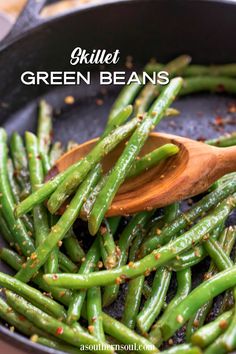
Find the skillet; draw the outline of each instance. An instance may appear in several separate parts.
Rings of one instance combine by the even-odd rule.
[[[236,5],[235,1],[199,0],[111,0],[93,5],[84,5],[79,9],[48,19],[41,19],[38,14],[46,1],[29,0],[11,33],[0,45],[0,122],[7,130],[9,134],[15,130],[22,133],[26,130],[35,130],[36,122],[37,103],[41,97],[45,97],[55,108],[55,138],[65,142],[69,139],[83,142],[101,134],[110,107],[121,87],[111,86],[101,88],[98,84],[97,78],[100,67],[80,65],[76,70],[90,70],[94,79],[90,86],[28,86],[21,84],[20,78],[21,72],[43,70],[47,71],[64,70],[74,70],[69,63],[70,54],[75,47],[79,46],[88,50],[97,49],[105,49],[109,51],[120,50],[121,58],[116,70],[123,68],[127,55],[133,55],[136,70],[141,67],[152,57],[156,57],[158,61],[165,62],[180,54],[190,54],[197,64],[218,64],[236,61],[236,49],[233,36],[236,32]],[[211,138],[223,133],[214,124],[215,117],[227,115],[228,105],[234,101],[233,97],[221,95],[199,94],[176,101],[174,106],[181,110],[181,116],[175,119],[164,120],[159,126],[158,130],[193,138]],[[16,347],[32,353],[59,353],[34,343],[0,325],[0,336]],[[112,310],[111,314],[119,317],[122,307],[122,293]],[[65,105],[64,98],[69,95],[75,96],[75,105]],[[11,269],[0,263],[0,270],[9,273]],[[228,125],[224,131],[232,131],[232,126]],[[98,99],[102,99],[104,104],[97,106]],[[110,66],[105,69],[111,70]]]

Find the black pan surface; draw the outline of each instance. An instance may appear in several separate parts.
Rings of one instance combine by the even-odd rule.
[[[40,86],[23,86],[20,82],[21,72],[28,70],[74,70],[69,64],[70,52],[77,46],[90,50],[95,49],[120,50],[121,54],[120,66],[122,69],[127,55],[133,55],[136,70],[145,64],[148,59],[155,57],[160,61],[165,62],[180,54],[185,53],[192,55],[195,63],[223,63],[236,61],[236,49],[233,40],[236,29],[236,5],[233,1],[169,0],[135,0],[131,1],[108,1],[106,5],[86,6],[81,9],[44,22],[17,35],[15,39],[4,43],[0,55],[0,122],[7,130],[9,134],[15,130],[22,133],[26,130],[36,130],[37,104],[41,97],[45,97],[54,107],[54,116],[55,138],[66,142],[69,138],[81,142],[99,135],[104,127],[108,111],[121,87],[117,86],[102,87],[97,84],[98,68],[90,66],[75,68],[79,70],[93,70],[93,85],[69,86],[64,87]],[[216,117],[229,117],[228,108],[235,101],[235,97],[223,95],[207,94],[198,94],[188,97],[182,98],[173,105],[181,111],[180,117],[163,120],[157,130],[198,139],[215,137],[223,133],[223,128],[215,124]],[[16,333],[11,333],[0,325],[0,334],[5,340],[26,351],[33,352],[55,353],[55,351],[32,343]],[[120,316],[123,305],[123,293],[110,311],[116,318]],[[231,124],[224,126],[224,132],[235,130],[236,116],[231,114]],[[66,105],[63,99],[69,95],[75,96],[75,105]],[[0,263],[0,271],[10,272],[9,268]],[[103,105],[97,105],[97,99],[103,99]],[[108,66],[106,70],[113,70]]]

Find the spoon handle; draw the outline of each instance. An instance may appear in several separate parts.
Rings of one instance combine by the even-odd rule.
[[[218,168],[222,171],[222,175],[232,172],[236,172],[236,146],[232,146],[234,147],[222,148],[215,148],[217,151],[218,164]]]

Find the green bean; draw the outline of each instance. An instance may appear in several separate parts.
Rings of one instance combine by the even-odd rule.
[[[40,270],[34,278],[33,277],[33,282],[42,290],[46,292],[62,304],[67,306],[72,296],[72,292],[69,290],[58,288],[49,287],[42,277],[44,275],[43,274]],[[25,260],[25,259],[14,252],[14,251],[6,249],[7,248],[2,248],[0,251],[0,259],[3,261],[15,270],[17,271],[21,269],[22,264],[24,264]]]
[[[49,210],[53,215],[58,209],[75,190],[82,181],[87,174],[99,161],[119,144],[123,140],[132,132],[137,125],[139,119],[135,118],[128,123],[114,130],[106,137],[97,143],[94,148],[90,151],[88,155],[81,160],[79,166],[76,167],[74,171],[71,172],[69,176],[65,178],[57,188],[55,192],[51,196],[47,204]]]
[[[169,265],[173,270],[178,271],[191,267],[201,262],[207,255],[207,253],[205,249],[201,243],[200,245],[194,246],[192,250],[186,252],[182,255],[178,256],[177,259],[170,263],[170,265]],[[215,229],[211,234],[211,238],[215,240],[217,240],[222,232],[224,227],[224,223],[223,223],[216,228]]]
[[[216,351],[220,353],[227,353],[232,351],[236,348],[235,333],[236,316],[235,315],[235,303],[234,305],[234,309],[229,324],[228,322],[228,327],[224,333],[220,336],[207,348],[206,352],[210,354],[216,352]],[[231,228],[230,227],[229,231],[231,235],[235,236],[235,232],[236,231]],[[232,292],[233,292],[234,302],[236,298],[236,290],[235,286]],[[223,302],[225,302],[225,298],[224,297]],[[226,292],[225,297],[228,295]],[[225,328],[226,326],[227,328],[227,322],[226,324]]]
[[[217,273],[217,269],[222,270],[226,269],[231,266],[232,263],[229,257],[228,257],[231,251],[235,241],[235,237],[231,237],[230,241],[228,237],[226,238],[227,233],[223,231],[219,239],[219,243],[217,242],[214,246],[214,243],[208,244],[212,246],[209,249],[209,254],[212,259],[209,269],[205,277],[206,280],[213,275]],[[212,299],[210,301],[204,304],[190,319],[187,326],[186,335],[187,340],[189,341],[192,335],[196,330],[197,328],[201,327],[204,323],[207,316],[209,312],[212,307]],[[221,262],[222,253],[226,258]],[[219,253],[219,246],[222,249]],[[205,244],[205,245],[209,243],[209,239]]]
[[[15,245],[14,244],[14,240],[10,231],[7,224],[1,211],[0,209],[0,224],[1,234],[6,242],[11,246]]]
[[[44,181],[44,174],[42,160],[38,157],[40,157],[40,151],[39,149],[40,143],[37,137],[33,134],[29,132],[25,133],[26,148],[28,159],[31,187],[33,192],[40,188]],[[49,222],[46,208],[43,203],[38,205],[33,208],[33,215],[35,234],[35,244],[37,248],[47,237],[49,233]],[[48,273],[58,272],[58,247],[55,247],[50,254],[47,261],[45,265],[45,272]]]
[[[174,309],[172,311],[167,318],[165,324],[164,322],[161,328],[164,341],[166,340],[174,334],[178,328],[182,327],[187,320],[196,312],[196,310],[211,299],[228,289],[236,285],[236,265],[230,268],[220,272],[208,280],[204,282],[196,288]]]
[[[133,134],[121,155],[110,173],[106,183],[100,192],[94,204],[88,219],[89,232],[93,235],[97,232],[104,216],[112,201],[118,189],[125,179],[131,166],[145,142],[150,132],[161,120],[167,107],[171,104],[174,99],[174,97],[178,92],[182,83],[182,78],[174,78],[153,105],[150,110],[147,116],[140,124]]]
[[[157,270],[153,283],[151,294],[147,301],[145,302],[142,310],[137,317],[136,322],[138,327],[140,331],[144,333],[148,331],[158,315],[162,309],[166,294],[167,293],[171,277],[171,272],[169,269],[161,268]],[[162,222],[167,223],[173,221],[176,217],[179,211],[179,203],[174,203],[164,208],[164,214],[163,219],[158,223]]]
[[[182,345],[177,345],[173,347],[163,351],[160,353],[167,354],[200,354],[203,352],[200,349],[200,348],[192,346],[193,345],[185,344],[180,344]]]
[[[157,352],[157,350],[155,347],[151,347],[151,343],[146,339],[140,336],[134,332],[130,330],[119,322],[114,319],[106,314],[102,312],[102,317],[104,328],[106,332],[107,333],[113,336],[121,341],[121,343],[129,344],[133,344],[135,343],[140,346],[140,351],[145,350],[145,346],[147,348],[153,348],[152,352],[150,353]],[[57,300],[61,302],[66,305],[68,305],[71,300],[72,296],[72,294],[68,295],[65,294],[64,296],[60,295],[58,296]],[[39,278],[39,274],[37,276],[33,278],[34,282]],[[57,289],[53,288],[51,288],[55,291]],[[45,290],[47,291],[47,287]],[[147,351],[144,352],[147,353]]]
[[[9,181],[11,188],[14,199],[14,200],[17,204],[20,200],[20,188],[16,181],[14,179],[14,168],[12,160],[9,158],[7,163],[8,175]]]
[[[232,132],[234,133],[223,135],[225,136],[221,136],[215,139],[207,140],[205,142],[206,144],[219,147],[229,147],[235,145],[236,145],[236,132]]]
[[[94,286],[102,286],[112,284],[117,281],[121,282],[128,278],[134,278],[145,273],[148,270],[152,271],[155,268],[160,267],[165,265],[177,255],[189,249],[193,243],[197,243],[202,240],[203,237],[210,232],[223,221],[236,206],[236,194],[234,194],[227,198],[216,207],[213,211],[203,218],[187,232],[177,238],[161,248],[152,252],[152,253],[131,265],[122,266],[114,269],[92,273],[84,275],[67,274],[45,275],[44,278],[48,283],[54,286],[61,286],[70,287],[70,289],[82,289]]]
[[[30,177],[32,192],[36,191],[40,187],[44,180],[44,176],[42,163],[39,157],[38,140],[36,136],[29,132],[25,132],[26,149],[28,157],[29,169]],[[35,234],[35,241],[36,247],[42,243],[49,234],[49,229],[47,211],[44,205],[41,204],[36,206],[33,210],[33,214]]]
[[[71,261],[66,255],[59,251],[58,256],[59,265],[61,270],[65,272],[72,273],[76,273],[78,270],[78,266]]]
[[[0,193],[1,191],[0,199],[2,207],[2,210],[4,217],[11,232],[14,237],[15,242],[18,246],[21,251],[24,255],[29,255],[34,251],[34,247],[33,243],[28,234],[24,224],[21,219],[15,219],[14,212],[14,199],[11,190],[8,177],[7,168],[7,145],[6,143],[7,139],[7,135],[4,129],[1,128],[0,131]]]
[[[62,146],[61,142],[55,142],[52,146],[52,147],[49,154],[50,165],[53,166],[54,166],[55,162],[60,158],[64,151]]]
[[[193,315],[189,320],[187,325],[186,332],[186,341],[190,343],[191,337],[197,329],[202,327],[203,326],[208,314],[211,311],[213,303],[213,299],[211,299],[200,307]]]
[[[146,230],[143,230],[143,232],[139,232],[135,238],[134,239],[130,247],[129,254],[129,260],[130,262],[134,262],[137,258],[139,248],[143,241],[143,239],[146,233]]]
[[[164,321],[164,318],[167,316],[168,312],[171,312],[173,308],[179,304],[189,293],[191,290],[191,269],[186,269],[176,273],[177,279],[177,283],[178,285],[176,294],[170,302],[165,310],[165,312],[162,317],[162,321]]]
[[[108,178],[109,174],[109,171],[107,174],[103,175],[95,187],[91,192],[89,196],[83,205],[81,211],[81,215],[80,215],[82,219],[87,220],[93,206],[98,195],[102,188],[105,184]]]
[[[137,317],[140,306],[144,280],[146,278],[142,275],[138,277],[130,280],[128,285],[128,289],[125,300],[124,313],[123,311],[122,321],[128,328],[133,329],[134,329],[136,322]]]
[[[144,281],[143,287],[142,294],[145,298],[147,300],[149,297],[151,293],[152,289],[148,284],[147,281]]]
[[[193,249],[177,257],[178,258],[169,264],[171,265],[169,265],[173,270],[178,271],[191,267],[201,262],[207,255],[207,253],[205,249],[201,243],[200,245],[194,246]],[[224,225],[224,221],[222,224],[215,228],[211,234],[211,238],[215,240],[217,240],[222,233],[223,231]]]
[[[114,268],[116,266],[117,262],[117,247],[114,240],[113,236],[119,224],[120,218],[121,217],[113,217],[108,220],[104,219],[104,228],[103,225],[100,229],[99,234],[99,238],[100,250],[103,261],[103,263],[106,269]]]
[[[11,137],[10,140],[10,150],[15,170],[15,175],[18,183],[21,189],[21,198],[23,199],[30,194],[31,189],[29,179],[28,164],[27,157],[23,141],[21,137],[18,133],[14,132]]]
[[[177,202],[174,203],[169,205],[164,208],[163,222],[168,224],[169,223],[175,220],[179,213],[179,203]]]
[[[159,89],[160,85],[154,85],[153,83],[149,82],[142,90],[136,100],[134,104],[134,109],[135,115],[141,114],[147,111],[154,100],[155,100],[159,93]],[[182,55],[173,60],[166,65],[164,66],[163,70],[168,72],[168,74],[172,77],[182,69],[184,68],[190,63],[191,59],[190,57],[186,55]]]
[[[9,324],[18,330],[22,333],[28,336],[35,334],[42,335],[44,335],[44,332],[35,326],[30,322],[22,315],[21,315],[15,311],[10,307],[7,304],[1,297],[0,299],[0,317]]]
[[[44,272],[47,273],[55,273],[59,271],[59,250],[58,246],[55,246],[50,253],[49,257],[48,257],[47,261],[44,266]],[[70,267],[65,266],[64,262],[64,257],[61,256],[63,255],[61,252],[60,257],[61,261],[60,265],[60,269],[65,272],[72,272],[74,271],[74,267]],[[67,256],[66,258],[68,259]]]
[[[130,178],[138,175],[144,171],[145,171],[157,165],[159,162],[164,160],[171,156],[176,155],[179,151],[179,147],[173,144],[166,144],[158,148],[147,154],[138,160],[131,168],[128,174],[128,178]]]
[[[90,345],[91,350],[101,354],[108,353],[113,353],[113,350],[111,346],[107,345],[106,348],[100,349],[99,344],[101,347],[101,342],[96,339],[88,334],[83,330],[78,330],[78,328],[71,328],[67,325],[62,322],[55,319],[31,304],[22,298],[9,291],[6,291],[7,301],[14,309],[22,314],[30,321],[46,332],[54,336],[58,337],[64,341],[81,349],[83,345]]]
[[[235,243],[236,235],[236,228],[231,226],[229,226],[229,227],[225,229],[225,243],[224,247],[226,251],[227,254],[229,255]],[[234,301],[233,296],[231,288],[230,290],[226,292],[224,296],[219,309],[219,313],[221,313],[230,308],[231,308]]]
[[[158,164],[161,161],[166,159],[174,154],[178,153],[179,149],[176,145],[172,144],[168,144],[156,149],[142,157],[138,160],[134,162],[131,168],[128,173],[127,178],[134,177],[151,168]],[[95,202],[97,196],[103,187],[106,183],[109,175],[109,174],[104,175],[101,179],[84,204],[81,211],[81,216],[87,220],[93,206]]]
[[[15,270],[16,270],[20,269],[21,265],[25,262],[25,258],[24,258],[16,253],[15,251],[2,247],[4,248],[0,248],[0,259],[2,260]]]
[[[42,345],[48,347],[52,348],[58,351],[73,354],[88,354],[88,352],[83,350],[84,351],[81,351],[74,347],[67,344],[65,344],[60,341],[58,341],[46,338],[45,337],[33,336],[33,341]]]
[[[96,337],[99,341],[104,342],[105,342],[105,336],[103,328],[102,313],[101,291],[99,287],[93,287],[87,290],[87,313],[90,332],[92,336]]]
[[[126,264],[128,257],[128,250],[134,239],[137,235],[142,234],[143,236],[143,231],[144,227],[151,217],[152,213],[148,212],[140,212],[133,217],[123,231],[118,241],[118,246],[120,251],[120,255],[118,261],[117,267],[119,267]],[[119,290],[119,284],[116,284],[105,287],[103,295],[103,305],[104,307],[109,305],[116,300]]]
[[[77,263],[81,262],[82,259],[85,255],[84,251],[81,246],[72,229],[70,229],[68,233],[69,235],[64,239],[63,244],[65,248],[66,252],[70,258],[73,262]]]
[[[181,96],[198,92],[206,91],[217,92],[221,93],[224,92],[235,94],[236,92],[236,80],[231,78],[225,77],[200,76],[198,77],[194,77],[185,79],[184,82],[183,86],[180,92]]]
[[[178,256],[177,259],[176,259],[169,264],[170,268],[177,272],[183,270],[187,269],[194,266],[199,263],[207,256],[207,253],[201,244],[193,247],[193,249],[186,252],[182,255]]]
[[[81,161],[85,161],[83,163],[80,161],[71,166],[66,170],[60,173],[53,179],[44,184],[40,189],[32,194],[18,205],[16,208],[16,214],[18,217],[28,212],[36,205],[47,199],[65,179],[67,176],[72,176],[74,171],[75,171],[79,168],[80,169],[81,165],[85,164],[87,167],[87,158]],[[99,148],[104,151],[100,151],[101,155],[107,154],[110,149],[112,148],[122,140],[126,138],[136,127],[140,119],[135,118],[123,126],[116,129],[106,138],[102,140],[101,145],[100,143]],[[100,159],[100,156],[96,156],[97,159]],[[105,147],[105,149],[101,149]],[[91,158],[88,159],[91,160]],[[84,169],[83,172],[84,175]]]
[[[212,184],[212,185],[209,189],[209,191],[212,191],[220,187],[226,183],[227,183],[232,180],[236,177],[236,173],[234,172],[227,174],[222,177]]]
[[[205,351],[206,354],[211,354],[215,353],[220,354],[232,352],[234,350],[236,346],[235,333],[235,325],[236,321],[235,316],[235,311],[234,311],[231,316],[230,320],[226,321],[226,328],[228,324],[228,328],[224,331],[224,333],[219,336]]]
[[[185,77],[194,76],[208,75],[213,76],[221,76],[236,77],[236,63],[231,63],[233,64],[213,65],[208,66],[202,65],[190,65],[183,69],[182,75]],[[149,73],[156,72],[163,70],[164,65],[160,63],[153,62],[149,62],[145,67],[145,71]]]
[[[88,274],[94,270],[100,257],[99,247],[98,246],[99,244],[98,237],[94,242],[86,255],[84,260],[82,263],[78,272],[78,274]],[[75,292],[71,301],[69,305],[68,311],[67,322],[71,324],[73,322],[74,322],[80,318],[82,308],[86,295],[86,291],[82,290]]]
[[[171,277],[171,272],[167,269],[161,266],[156,272],[153,282],[151,295],[148,299],[144,304],[143,308],[137,317],[137,325],[142,334],[143,333],[148,332],[155,320],[158,316],[161,311],[169,286]]]
[[[97,168],[89,174],[85,180],[81,185],[77,191],[75,195],[71,201],[68,207],[57,223],[52,229],[48,236],[43,242],[35,251],[31,257],[26,263],[24,268],[19,271],[16,276],[20,281],[28,282],[31,278],[46,261],[49,255],[52,250],[57,244],[66,234],[72,226],[79,214],[84,198],[86,198],[89,193],[91,189],[97,181],[101,174],[101,166],[97,164]]]
[[[180,231],[190,225],[195,220],[213,207],[224,198],[225,198],[231,194],[235,191],[236,184],[236,180],[232,179],[226,183],[210,193],[204,197],[185,213],[182,214],[176,218],[174,222],[169,225],[165,226],[161,231],[160,235],[155,234],[151,233],[144,242],[141,248],[140,257],[142,257],[149,253],[153,250],[161,245],[166,243],[170,241],[170,239]]]
[[[105,137],[112,132],[112,130],[120,126],[125,123],[125,122],[131,115],[133,111],[133,107],[132,105],[128,105],[124,107],[116,114],[116,115],[112,117],[112,122],[108,117],[108,121],[103,133],[100,138],[100,140]]]
[[[158,346],[162,343],[162,338],[160,329],[162,325],[166,320],[171,312],[181,301],[187,297],[191,290],[191,272],[190,268],[177,272],[177,283],[178,285],[176,294],[167,306],[163,314],[154,325],[151,330],[149,334],[149,338],[151,342]]]
[[[144,282],[145,277],[142,275],[138,277],[129,281],[125,301],[124,311],[123,313],[122,322],[128,327],[132,329],[134,328],[136,323],[138,314],[139,312],[142,294],[143,294]],[[130,248],[129,257],[129,265],[133,266],[132,265],[136,259],[137,251],[146,233],[145,228],[142,228],[137,234],[132,243]],[[153,212],[149,214],[149,219],[153,213]]]
[[[37,133],[39,144],[39,150],[42,160],[42,162],[45,174],[48,172],[51,167],[49,156],[49,151],[51,143],[52,138],[52,108],[45,100],[41,100],[39,104],[39,109],[38,122]]]
[[[123,311],[122,321],[126,326],[132,329],[135,327],[136,322],[140,307],[143,290],[144,283],[145,277],[144,275],[140,275],[140,276],[136,278],[129,281],[125,300],[124,313]],[[138,247],[141,243],[146,232],[145,228],[144,228],[138,232],[130,248],[129,261],[130,267],[136,259],[137,251]],[[149,213],[150,217],[153,213]]]
[[[18,294],[29,300],[33,303],[36,303],[38,307],[42,308],[46,312],[56,317],[57,318],[65,318],[66,314],[63,307],[52,300],[48,297],[44,296],[39,290],[37,290],[30,286],[18,280],[13,277],[8,275],[1,272],[0,273],[0,284],[1,286],[13,291]]]
[[[47,273],[54,273],[58,272],[59,268],[59,248],[57,244],[52,250],[44,266],[44,272]],[[57,223],[58,219],[55,215],[53,215],[49,214],[50,223],[51,229]],[[63,263],[62,266],[63,271],[67,271],[68,269],[67,267],[63,268]],[[73,272],[73,266],[72,269],[69,270],[72,272]],[[48,232],[49,234],[49,229]],[[37,208],[36,206],[35,208]]]
[[[113,125],[114,119],[116,122],[117,117],[121,110],[125,108],[128,105],[132,104],[134,99],[143,86],[138,83],[133,83],[130,85],[125,85],[122,89],[114,103],[109,113],[107,125]]]
[[[136,344],[137,347],[139,352],[145,354],[149,354],[158,353],[158,349],[149,341],[145,338],[139,335],[132,330],[131,330],[123,324],[103,312],[102,315],[103,320],[103,324],[105,332],[106,333],[110,335],[122,343],[126,344],[130,344],[132,345]]]
[[[221,245],[210,237],[207,241],[203,242],[203,244],[206,250],[210,256],[213,260],[215,264],[219,270],[227,269],[227,268],[232,266],[234,264],[233,263],[222,248],[222,245]]]
[[[111,317],[104,313],[102,313],[102,316],[104,328],[106,332],[107,333],[113,336],[114,336],[114,338],[118,339],[123,343],[128,344],[132,344],[136,343],[136,344],[141,346],[140,351],[145,350],[145,347],[150,349],[151,347],[151,343],[144,338],[135,333],[135,332],[128,330],[128,328],[123,325],[122,324]],[[73,295],[69,295],[67,296],[58,296],[58,301],[63,301],[63,303],[68,305],[69,302],[72,296]],[[153,346],[153,350],[149,352],[157,352],[157,349]],[[34,279],[34,281],[38,278],[38,274]],[[147,353],[147,351],[144,352]]]
[[[15,203],[19,203],[20,201],[20,190],[19,186],[16,181],[14,175],[14,167],[11,159],[8,159],[7,168],[8,166],[8,176],[10,185]],[[27,215],[22,216],[25,226],[30,233],[33,233],[34,229],[33,224],[31,218]]]
[[[204,348],[208,346],[216,340],[226,329],[231,321],[233,311],[231,310],[224,313],[219,316],[213,321],[205,325],[197,330],[191,337],[191,343],[198,346],[202,348]]]

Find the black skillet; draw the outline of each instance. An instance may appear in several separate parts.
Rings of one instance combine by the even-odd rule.
[[[190,54],[196,63],[223,63],[236,61],[235,35],[236,31],[236,5],[233,1],[173,0],[157,0],[103,1],[103,4],[85,5],[79,9],[47,20],[41,19],[38,14],[45,1],[30,0],[11,33],[0,45],[0,122],[10,134],[14,129],[22,133],[26,130],[34,130],[36,123],[36,110],[38,99],[44,95],[55,108],[55,138],[65,141],[71,139],[81,142],[98,135],[102,131],[108,111],[120,87],[107,87],[107,95],[97,83],[96,76],[101,68],[92,66],[79,66],[76,70],[94,70],[94,80],[91,86],[52,87],[48,86],[23,86],[20,81],[20,74],[27,70],[35,71],[40,70],[74,70],[69,63],[70,53],[77,46],[90,50],[95,49],[120,50],[121,54],[120,67],[124,63],[127,55],[132,55],[137,69],[153,56],[163,63],[182,53]],[[171,119],[162,122],[158,129],[167,132],[197,138],[208,138],[221,134],[214,126],[214,117],[227,115],[227,107],[235,98],[228,96],[203,94],[184,98],[174,104],[183,113],[173,123]],[[55,351],[33,343],[0,325],[0,336],[16,347],[32,353],[55,353]],[[119,300],[111,311],[113,315],[119,316],[123,302]],[[71,106],[64,104],[64,98],[68,95],[73,95],[77,102]],[[0,263],[0,270],[10,272],[9,268]],[[102,98],[104,102],[102,106],[97,105],[97,98]],[[233,131],[233,126],[226,126],[224,131]]]

